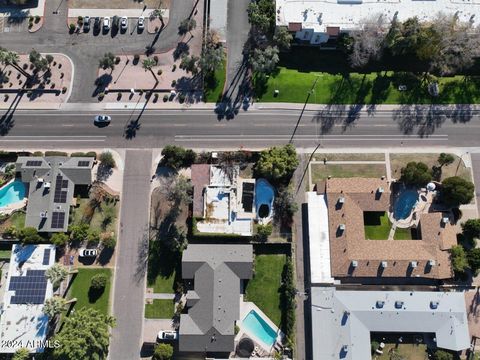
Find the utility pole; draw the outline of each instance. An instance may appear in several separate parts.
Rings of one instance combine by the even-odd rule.
[[[289,142],[290,144],[293,143],[294,135],[295,137],[296,132],[301,120],[307,104],[311,95],[314,91],[316,84],[319,78],[319,75],[316,75],[316,77],[314,83],[313,83],[311,88],[307,95],[307,97],[301,112],[298,120],[295,127]]]

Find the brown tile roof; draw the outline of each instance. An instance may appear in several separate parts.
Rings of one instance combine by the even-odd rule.
[[[203,217],[203,193],[204,189],[210,182],[210,165],[206,164],[195,164],[191,166],[191,176],[193,187],[194,194],[193,197],[193,216],[198,217]]]
[[[454,228],[451,224],[442,225],[442,213],[435,213],[421,214],[420,221],[422,240],[371,240],[365,239],[363,215],[364,211],[389,211],[390,203],[390,185],[387,180],[376,179],[356,178],[336,179],[327,180],[327,196],[329,219],[331,263],[331,269],[333,277],[404,277],[408,276],[440,279],[451,278],[452,272],[447,249],[456,243],[456,236]],[[382,260],[387,262],[387,268],[380,267]],[[435,260],[435,266],[429,266],[429,260]],[[416,269],[411,266],[412,260],[417,262]],[[353,268],[352,261],[357,261],[357,267]],[[341,223],[345,226],[345,231],[340,230]],[[339,201],[340,197],[344,199],[343,205]],[[383,188],[383,193],[379,192],[378,188]]]
[[[327,34],[330,36],[338,36],[340,32],[340,27],[327,27]]]
[[[289,22],[288,25],[288,29],[290,32],[294,32],[301,31],[302,29],[302,23],[300,22]]]

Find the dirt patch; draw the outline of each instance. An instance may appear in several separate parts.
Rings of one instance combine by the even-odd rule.
[[[100,9],[133,9],[137,8],[141,9],[145,6],[150,9],[157,8],[161,4],[161,8],[170,8],[171,0],[145,0],[141,3],[133,0],[109,0],[108,2],[96,0],[69,0],[69,8]]]
[[[163,195],[159,186],[152,191],[151,205],[150,218],[150,222],[152,230],[159,228],[166,215],[171,211],[172,207],[172,203],[166,199],[164,193]],[[176,225],[186,227],[187,220],[189,215],[188,206],[184,204],[181,204],[179,210],[180,210],[175,222]]]

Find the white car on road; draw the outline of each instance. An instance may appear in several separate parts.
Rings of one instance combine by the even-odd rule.
[[[111,121],[111,117],[108,115],[98,115],[94,117],[94,124],[101,125],[108,125]]]
[[[79,256],[82,257],[96,257],[98,253],[97,249],[91,249],[83,248],[79,250]]]

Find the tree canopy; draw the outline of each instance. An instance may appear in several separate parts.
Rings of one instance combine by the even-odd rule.
[[[194,163],[196,158],[196,154],[193,150],[174,145],[166,145],[162,150],[162,158],[161,163],[162,165],[170,167],[175,170],[178,170],[184,167],[189,167]]]
[[[453,155],[451,154],[445,153],[441,153],[438,158],[437,162],[438,162],[440,166],[447,166],[453,163],[455,159]]]
[[[250,58],[251,65],[254,72],[263,74],[267,74],[271,73],[275,70],[276,66],[279,61],[279,51],[277,46],[268,46],[264,49],[260,48],[255,48]]]
[[[54,233],[50,238],[51,243],[57,246],[63,246],[67,243],[69,239],[68,235],[64,233],[58,232],[59,233]]]
[[[461,225],[462,226],[463,234],[464,236],[470,239],[480,238],[480,219],[470,219]]]
[[[425,163],[419,162],[409,162],[405,167],[401,169],[401,181],[407,185],[421,186],[425,186],[429,182],[432,180],[432,175],[431,171]]]
[[[152,360],[169,360],[173,359],[173,349],[172,345],[164,343],[160,343],[155,346],[153,355]]]
[[[462,178],[457,176],[456,176],[445,179],[442,183],[441,192],[441,197],[444,203],[450,206],[456,207],[462,204],[467,204],[473,199],[474,195],[474,185],[473,183]]]
[[[108,353],[109,339],[109,329],[115,325],[115,319],[109,315],[105,315],[93,308],[82,308],[74,313],[66,319],[61,332],[54,336],[54,340],[57,340],[61,345],[53,350],[53,357],[57,360],[67,360],[71,359],[84,360],[101,360],[106,358]]]
[[[463,247],[459,245],[455,245],[457,246],[453,246],[450,250],[451,254],[451,257],[452,267],[455,272],[464,272],[468,267],[469,266],[467,258],[465,251]]]
[[[294,146],[290,144],[280,147],[274,147],[264,150],[260,153],[260,157],[254,168],[256,174],[260,177],[264,177],[276,183],[284,181],[290,178],[297,167],[299,162],[298,161],[296,150]]]
[[[68,270],[64,266],[59,263],[55,263],[54,265],[49,268],[45,271],[45,277],[51,281],[54,287],[54,288],[58,287],[60,283],[64,280],[65,280],[68,275]]]
[[[42,242],[44,239],[39,235],[37,230],[33,227],[26,227],[22,229],[20,229],[17,233],[17,235],[20,241],[25,244],[32,244]]]

